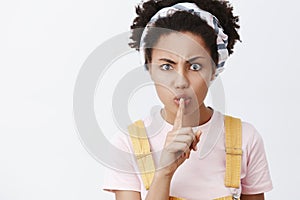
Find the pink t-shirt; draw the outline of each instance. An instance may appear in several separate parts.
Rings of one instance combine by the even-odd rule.
[[[191,151],[190,158],[183,163],[177,170],[172,179],[170,190],[170,196],[174,196],[191,200],[210,200],[216,198],[232,195],[232,193],[255,194],[262,193],[272,190],[272,184],[262,138],[256,130],[250,123],[242,122],[242,147],[243,153],[242,157],[241,180],[241,189],[226,188],[224,184],[225,170],[225,159],[226,155],[225,150],[224,117],[220,112],[214,111],[210,120],[206,123],[197,127],[192,127],[195,131],[199,128],[202,132],[201,139],[198,145],[198,151]],[[106,177],[102,188],[107,191],[120,190],[129,190],[141,192],[142,199],[145,199],[147,192],[143,184],[135,159],[130,139],[128,134],[120,133],[116,134],[112,142],[116,147],[124,152],[128,152],[130,156],[118,156],[115,152],[110,155],[114,161],[114,167],[108,168],[106,173]],[[167,133],[172,129],[172,125],[166,122],[161,116],[159,109],[144,120],[155,165],[159,162],[160,152],[163,147]]]

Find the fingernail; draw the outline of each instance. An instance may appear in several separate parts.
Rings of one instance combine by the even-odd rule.
[[[184,99],[185,98],[180,98],[179,102],[182,103],[183,103]]]

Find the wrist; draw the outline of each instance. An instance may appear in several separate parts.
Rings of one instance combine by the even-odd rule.
[[[165,169],[161,169],[155,172],[155,179],[162,180],[167,180],[171,181],[171,180],[173,176],[174,172],[170,171],[172,170]]]

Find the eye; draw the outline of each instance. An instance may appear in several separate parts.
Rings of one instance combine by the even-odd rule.
[[[195,63],[190,65],[190,70],[194,71],[198,71],[201,70],[202,66],[199,64]]]
[[[173,69],[173,67],[169,64],[164,64],[160,66],[161,70],[167,71]]]

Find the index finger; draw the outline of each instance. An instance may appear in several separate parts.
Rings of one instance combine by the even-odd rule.
[[[182,127],[183,116],[184,110],[184,99],[182,98],[180,98],[179,102],[179,106],[177,112],[176,117],[174,121],[173,130],[176,129],[178,129]]]

